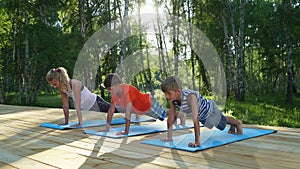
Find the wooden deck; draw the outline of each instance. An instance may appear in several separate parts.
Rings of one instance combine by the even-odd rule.
[[[0,168],[37,168],[41,169],[50,168],[106,168],[111,169],[119,167],[123,169],[130,168],[233,168],[280,168],[300,168],[300,129],[291,128],[245,125],[246,127],[274,129],[279,132],[273,134],[246,140],[194,153],[142,144],[140,140],[147,139],[160,138],[164,137],[166,133],[158,133],[141,136],[118,139],[106,138],[98,136],[89,136],[83,133],[83,129],[69,130],[56,130],[40,127],[40,123],[62,119],[63,114],[61,109],[0,105],[0,144],[1,148],[0,153]],[[174,134],[186,133],[193,131],[193,129],[180,131]],[[71,110],[71,116],[76,119],[76,115]],[[100,113],[102,117],[104,113]]]

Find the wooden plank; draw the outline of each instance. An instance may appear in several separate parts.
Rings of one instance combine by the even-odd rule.
[[[41,140],[36,141],[36,140],[33,142],[25,145],[26,149],[35,150],[41,148],[40,146],[45,145],[49,145],[44,148],[52,148],[50,149],[42,151],[44,152],[37,153],[33,155],[30,155],[30,158],[37,159],[46,163],[44,160],[44,157],[52,157],[52,155],[56,153],[59,154],[63,154],[63,158],[61,157],[64,161],[65,163],[57,164],[53,163],[59,159],[48,159],[47,163],[59,167],[57,166],[65,165],[69,165],[69,163],[66,163],[67,160],[64,156],[69,156],[68,152],[74,153],[87,156],[91,156],[92,153],[88,151],[84,151],[84,149],[80,149],[76,147],[72,147],[64,145],[57,144],[57,147],[50,145],[54,143],[45,143]],[[128,158],[128,156],[135,157],[142,157],[140,156],[144,154],[138,154],[133,152],[124,152],[124,150],[120,149],[116,149],[115,153],[114,150],[107,152],[106,150],[112,149],[108,147],[104,150],[106,151],[101,151],[97,152],[97,156],[93,156],[95,158],[99,158],[98,156],[100,156],[104,154],[109,154],[116,155],[120,156],[120,154],[125,154],[126,156],[121,157],[117,157],[120,159],[116,159],[116,157],[112,158],[106,158],[101,160],[108,161],[110,161],[116,163],[120,163],[120,164],[128,166],[133,167],[137,165],[140,165],[139,160],[137,160],[137,158],[132,159]],[[14,146],[17,144],[19,144],[18,141],[15,143],[11,140],[6,140],[6,141]],[[152,163],[152,167],[156,167],[161,164],[161,162],[157,162],[157,165],[153,164]],[[77,158],[76,162],[80,161],[79,157],[74,157],[72,158]],[[16,135],[13,139],[14,140],[18,140],[18,135],[17,137]],[[74,163],[72,167],[78,166]],[[19,137],[23,137],[24,139],[24,136],[19,136]],[[38,138],[42,139],[42,136]],[[129,153],[133,154],[129,155]],[[58,158],[60,157],[54,156]],[[125,160],[123,159],[121,158],[125,158]],[[164,161],[163,163],[166,164]],[[162,160],[157,160],[160,161]]]
[[[116,167],[128,168],[215,168],[299,168],[300,164],[300,147],[299,143],[300,137],[300,129],[267,126],[251,125],[245,125],[245,127],[272,129],[278,130],[278,133],[246,140],[194,153],[155,146],[141,144],[141,140],[145,139],[164,138],[167,132],[161,133],[150,134],[143,136],[132,137],[121,139],[115,139],[96,136],[89,136],[82,133],[83,129],[60,131],[39,127],[40,123],[50,119],[55,120],[62,118],[62,109],[37,108],[18,106],[6,106],[0,105],[0,146],[3,154],[0,153],[0,163],[1,167],[18,168],[22,162],[26,166],[33,162],[37,165],[44,165],[50,167],[101,168],[118,168]],[[185,134],[189,132],[193,132],[193,128],[189,130],[174,132],[175,135]],[[8,158],[1,157],[6,153],[10,154]]]
[[[9,164],[11,166],[18,168],[24,168],[22,167],[26,166],[26,168],[54,168],[54,167],[47,165],[44,164],[26,157],[23,157],[18,155],[11,151],[4,148],[1,148],[0,153],[0,160],[1,162]]]
[[[126,151],[122,153],[124,154],[125,153],[126,154],[127,153],[128,156],[130,154],[128,153]],[[73,144],[77,145],[80,143],[77,142]],[[225,156],[225,158],[227,158],[227,154],[223,155]],[[222,161],[222,163],[226,162],[226,159],[224,161]],[[108,145],[113,147],[115,146],[112,145]],[[252,166],[252,164],[248,164],[251,166]],[[119,152],[122,152],[122,151],[119,150]],[[124,148],[123,146],[122,148]],[[107,147],[106,149],[108,149]],[[111,144],[111,143],[110,142],[110,144]],[[126,145],[126,147],[127,147],[127,146]],[[131,148],[132,148],[132,147],[131,146]],[[128,150],[128,149],[127,148],[127,150]],[[152,153],[153,153],[153,152],[152,151]],[[236,165],[236,164],[235,163],[235,165]]]
[[[10,165],[6,163],[4,163],[0,161],[0,168],[3,169],[17,169],[17,168]]]

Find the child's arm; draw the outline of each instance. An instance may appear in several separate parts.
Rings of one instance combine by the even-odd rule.
[[[82,118],[81,105],[81,93],[82,83],[80,81],[73,79],[71,82],[72,88],[74,95],[75,101],[74,99],[75,104],[75,108],[78,118],[79,124],[77,125],[82,125],[83,121]]]
[[[192,110],[192,117],[194,125],[195,142],[191,142],[187,145],[190,147],[195,147],[200,146],[200,131],[199,120],[198,107],[197,100],[198,102],[196,95],[194,94],[192,94],[188,96],[188,103]]]
[[[125,135],[129,133],[130,123],[132,108],[132,104],[133,103],[129,102],[126,107],[126,116],[125,114],[126,119],[125,117],[126,122],[125,127],[125,131],[123,131],[116,134],[118,135]]]
[[[167,138],[161,139],[161,141],[165,142],[169,141],[173,141],[172,137],[173,127],[174,121],[178,119],[175,119],[175,107],[171,102],[170,104],[170,110],[166,111],[168,112],[167,115],[168,116],[167,123],[167,129],[168,127],[167,134]]]
[[[60,91],[60,94],[62,99],[63,109],[65,121],[65,122],[61,124],[64,125],[68,124],[69,120],[69,107],[68,98],[66,94],[64,92]]]
[[[109,131],[111,122],[112,120],[115,109],[115,105],[112,103],[111,102],[110,107],[107,114],[107,121],[106,126],[104,131],[107,132]]]

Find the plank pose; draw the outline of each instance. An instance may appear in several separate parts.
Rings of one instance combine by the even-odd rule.
[[[69,122],[69,106],[68,97],[71,97],[73,100],[78,118],[79,123],[74,126],[81,126],[83,122],[82,121],[82,115],[81,110],[97,111],[102,112],[107,112],[109,108],[110,104],[107,102],[101,97],[91,92],[83,85],[81,81],[74,79],[70,79],[69,77],[66,69],[62,67],[58,67],[60,68],[56,68],[52,69],[47,73],[46,78],[49,84],[58,89],[60,93],[62,99],[63,109],[65,120],[63,124],[68,124]]]
[[[128,84],[122,84],[120,78],[117,74],[114,73],[107,75],[103,85],[111,94],[112,96],[110,107],[108,113],[107,119],[107,123],[106,127],[104,131],[109,131],[111,122],[115,108],[116,104],[120,105],[120,106],[126,110],[126,123],[125,130],[116,134],[118,135],[125,135],[129,133],[131,114],[132,111],[138,115],[145,114],[156,119],[163,121],[166,115],[166,110],[152,95],[140,92],[137,88],[132,85]]]
[[[234,117],[225,116],[220,112],[214,101],[206,99],[202,96],[196,91],[191,90],[187,89],[182,89],[182,82],[177,76],[171,76],[164,80],[161,85],[161,89],[165,94],[166,98],[170,103],[170,110],[167,111],[167,117],[168,115],[167,123],[168,131],[167,138],[162,139],[163,142],[172,141],[172,125],[176,119],[175,109],[176,107],[180,108],[180,111],[184,113],[192,113],[193,123],[194,121],[194,126],[195,142],[191,142],[187,145],[190,147],[195,147],[200,146],[200,134],[199,121],[206,127],[210,129],[214,127],[214,126],[220,130],[224,130],[224,129],[228,123],[230,126],[228,133],[233,134],[242,134],[243,132],[242,126],[242,122],[233,118]]]

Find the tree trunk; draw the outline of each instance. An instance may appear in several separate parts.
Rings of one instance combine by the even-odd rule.
[[[288,78],[287,85],[287,90],[285,103],[289,104],[293,104],[293,76],[294,78],[293,72],[293,68],[292,51],[291,32],[290,25],[291,27],[290,18],[291,17],[290,10],[291,4],[290,0],[284,0],[284,17],[285,27],[286,33],[285,31],[286,37],[286,61]]]
[[[163,36],[164,38],[163,33],[161,29],[160,19],[159,14],[157,9],[156,13],[157,11],[157,29],[158,33],[156,34],[157,44],[159,51],[159,62],[160,68],[161,78],[164,79],[168,76],[167,72],[168,66],[167,68],[165,59],[166,57],[164,57]],[[167,53],[166,52],[167,59],[168,57]]]
[[[86,37],[86,20],[85,15],[84,4],[84,0],[79,0],[79,8],[78,6],[79,10],[80,26],[80,30],[82,38],[85,39]]]
[[[125,0],[124,5],[125,3],[124,8],[123,22],[122,25],[123,26],[122,35],[121,48],[120,57],[119,72],[118,72],[120,76],[122,75],[124,67],[123,69],[123,60],[125,59],[127,51],[126,43],[126,39],[127,35],[128,25],[127,21],[128,21],[129,0]],[[119,10],[121,16],[121,11],[120,9],[120,11]],[[122,17],[121,17],[121,21],[122,21]]]
[[[174,66],[174,71],[176,76],[178,76],[178,66],[179,48],[178,43],[179,25],[179,8],[178,1],[174,0],[172,0],[173,7],[173,11],[172,14],[174,17],[173,16],[172,27],[173,34],[172,36],[173,46],[174,58],[173,56],[174,62],[173,61]]]
[[[25,56],[24,73],[24,88],[25,100],[25,104],[30,104],[31,97],[30,94],[30,81],[31,79],[29,69],[30,64],[29,61],[29,48],[28,31],[26,31],[24,32],[25,36]],[[28,26],[29,20],[28,15],[26,10],[25,15],[25,26]]]
[[[148,77],[150,77],[146,79],[149,81],[147,81],[149,88],[150,93],[152,93],[153,89],[151,81],[152,81],[152,78],[150,66],[149,53],[148,48],[146,48],[146,55],[147,61],[147,65]]]
[[[192,40],[193,34],[193,30],[191,14],[192,13],[194,12],[191,6],[190,7],[191,3],[190,0],[188,0],[187,3],[188,20],[189,28],[189,34],[187,35],[189,35],[188,39],[189,37],[189,46],[192,47],[193,45]],[[194,55],[194,50],[191,50],[191,56],[192,72],[192,89],[195,90],[196,90],[195,81],[195,68],[194,57],[195,53]]]
[[[231,92],[231,90],[235,91],[237,90],[236,79],[236,73],[234,59],[233,60],[232,46],[230,42],[230,38],[228,32],[228,26],[226,18],[226,14],[225,10],[222,10],[221,14],[220,14],[221,16],[223,27],[224,34],[226,47],[227,47],[227,53],[228,51],[226,62],[227,63],[226,70],[228,76],[227,77],[227,95],[229,96]]]
[[[238,100],[242,101],[245,100],[245,95],[244,76],[245,72],[244,55],[244,26],[245,8],[245,0],[240,0],[240,7],[239,26],[238,47],[237,45],[238,49],[239,52],[237,56],[238,56],[237,62],[238,74]]]
[[[0,104],[4,104],[5,103],[3,91],[3,85],[1,84],[3,84],[1,80],[0,81]]]
[[[233,84],[233,88],[235,93],[236,100],[241,101],[245,100],[244,73],[244,68],[245,70],[244,61],[244,16],[245,10],[244,8],[245,2],[244,0],[240,0],[240,4],[239,9],[240,13],[239,18],[239,34],[237,34],[236,29],[235,22],[236,8],[232,5],[234,5],[232,1],[228,0],[227,1],[227,5],[230,12],[230,20],[231,24],[233,41],[234,51],[233,53],[235,54],[237,70],[236,79],[236,84]]]
[[[141,0],[138,0],[138,22],[139,38],[139,50],[141,58],[141,63],[142,71],[145,83],[145,89],[150,91],[152,90],[151,87],[151,83],[149,79],[147,78],[152,74],[150,74],[147,76],[144,64],[144,60],[143,45],[143,34],[141,22],[141,15],[140,11],[141,5]],[[148,55],[146,56],[147,58],[147,62],[148,64],[149,65],[149,62]],[[150,67],[148,66],[148,68]]]

